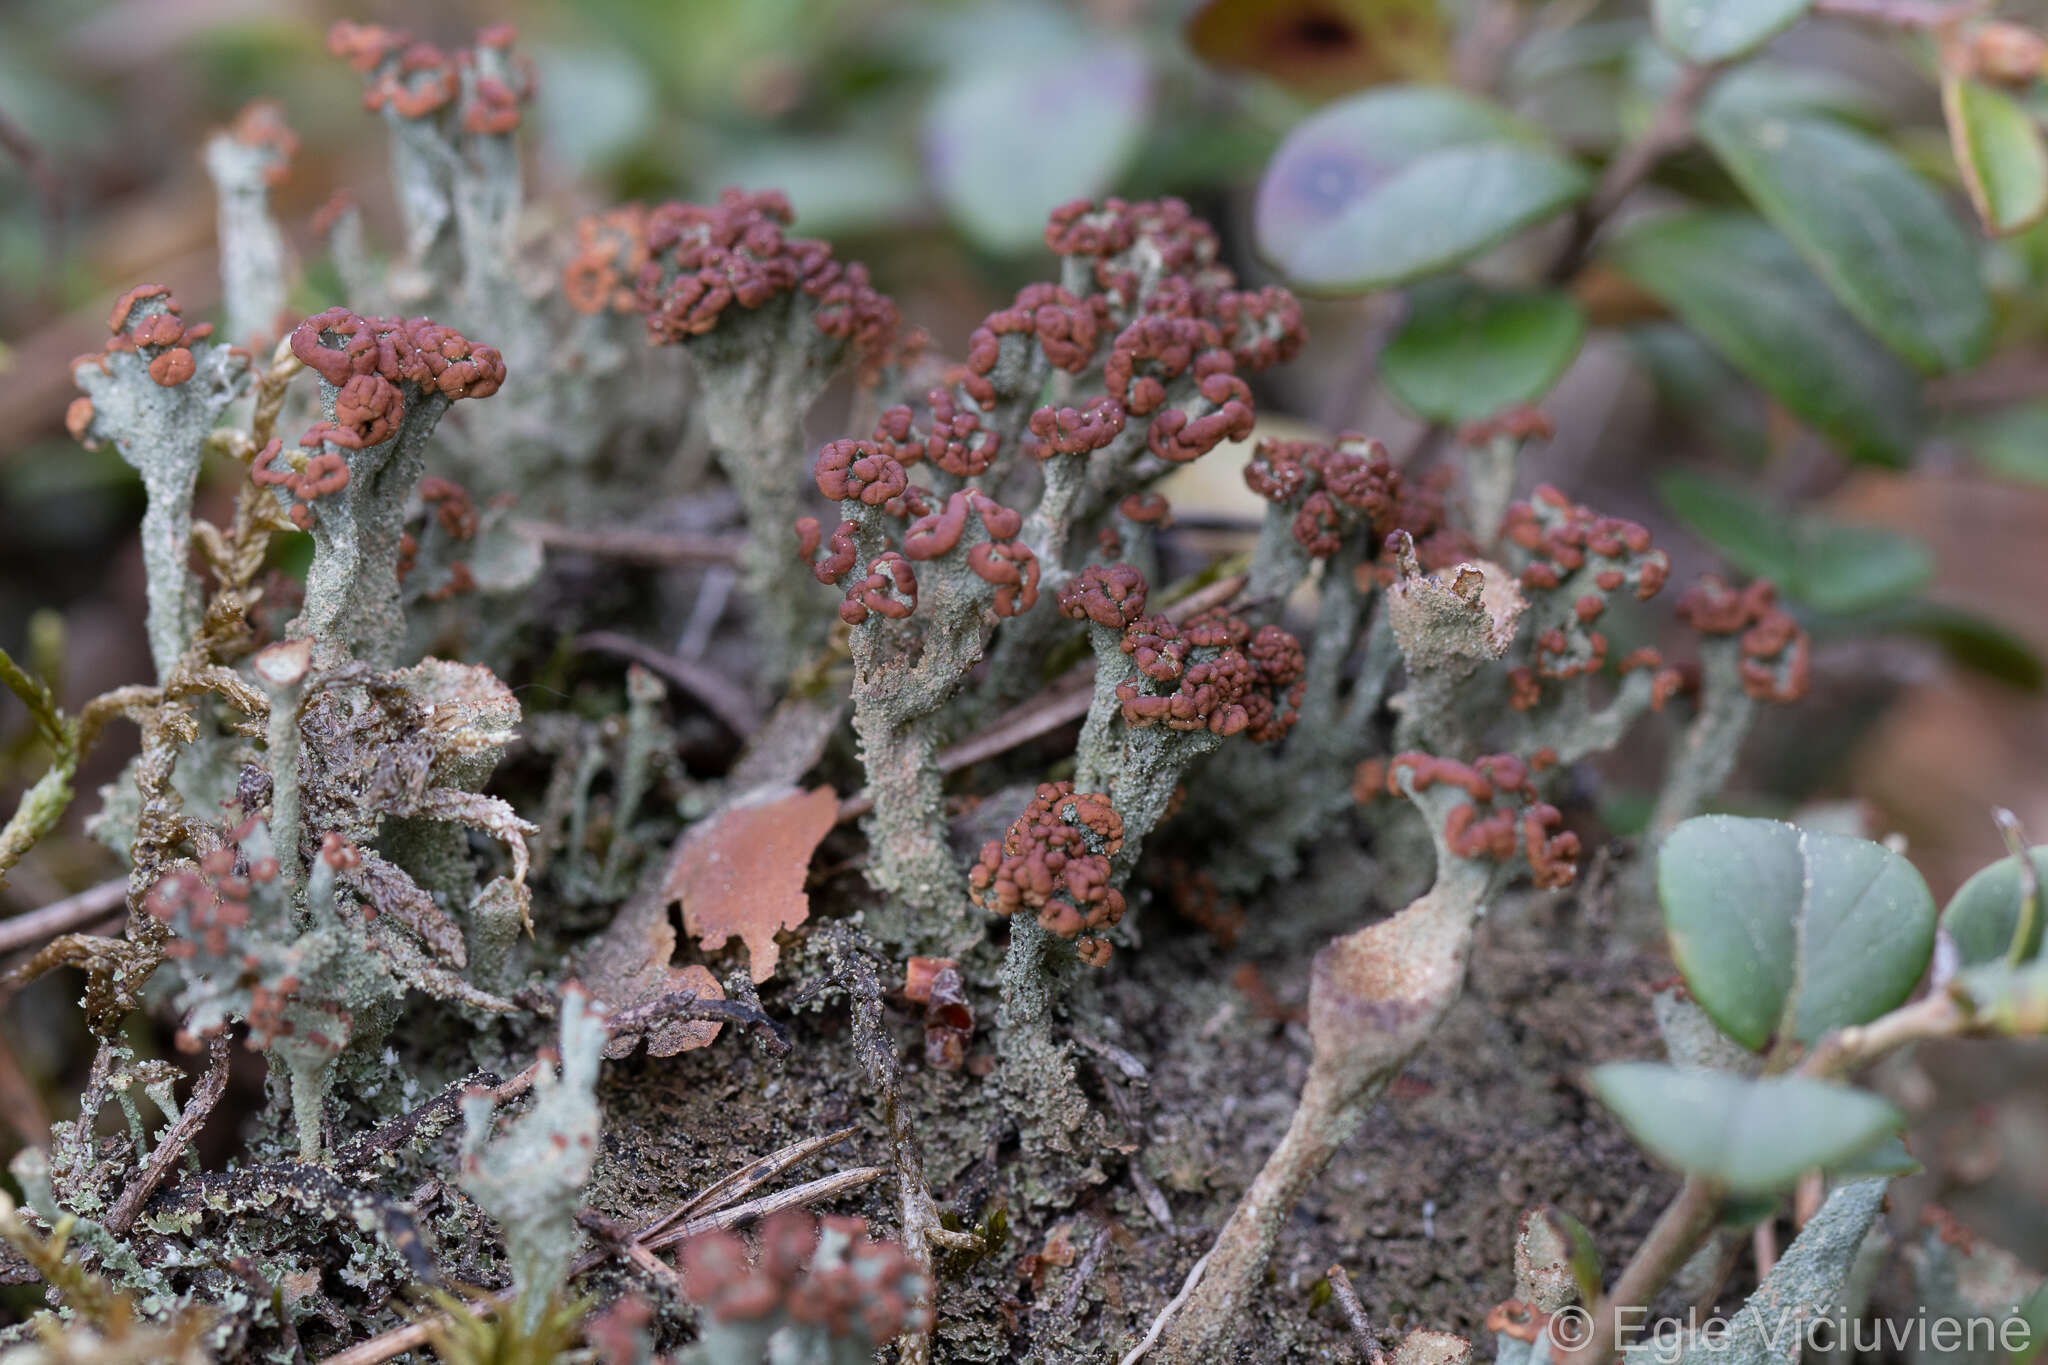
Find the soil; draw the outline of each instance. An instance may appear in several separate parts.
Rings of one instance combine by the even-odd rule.
[[[1067,1027],[1092,1104],[1107,1117],[1108,1144],[1094,1153],[1024,1151],[976,1057],[992,1047],[993,973],[1001,932],[965,960],[980,1028],[963,1071],[926,1070],[917,1007],[894,998],[885,1015],[901,1044],[903,1102],[915,1117],[934,1196],[965,1227],[1007,1226],[990,1252],[941,1266],[937,1361],[1109,1361],[1128,1351],[1178,1288],[1285,1127],[1309,1059],[1309,1038],[1291,1015],[1300,1007],[1314,950],[1378,913],[1374,866],[1347,843],[1314,859],[1308,876],[1251,910],[1230,949],[1155,904],[1133,911],[1139,938],[1101,974],[1069,980]],[[1461,1333],[1490,1355],[1484,1316],[1513,1292],[1512,1245],[1523,1212],[1553,1202],[1581,1218],[1612,1257],[1637,1243],[1677,1182],[1648,1163],[1580,1085],[1583,1069],[1609,1059],[1659,1055],[1648,991],[1670,966],[1617,931],[1612,879],[1595,876],[1579,892],[1506,898],[1480,928],[1464,999],[1294,1214],[1239,1359],[1256,1362],[1351,1359],[1345,1324],[1319,1284],[1328,1265],[1343,1264],[1383,1333],[1421,1326]],[[606,1148],[588,1197],[598,1211],[630,1222],[652,1217],[736,1165],[803,1137],[854,1125],[860,1132],[784,1183],[889,1159],[882,1104],[859,1084],[845,999],[821,984],[826,955],[798,938],[762,999],[771,1014],[791,1019],[793,1050],[781,1059],[730,1033],[705,1051],[613,1063],[605,1080]],[[885,1178],[838,1207],[893,1228],[895,1192]],[[604,1271],[602,1290],[625,1287],[621,1271]]]

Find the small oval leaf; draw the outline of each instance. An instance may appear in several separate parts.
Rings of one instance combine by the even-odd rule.
[[[1658,887],[1674,959],[1696,1001],[1730,1037],[1756,1052],[1782,1032],[1810,1044],[1834,1028],[1868,1022],[1906,1000],[1934,948],[1935,905],[1923,879],[1905,858],[1871,841],[1802,830],[1779,821],[1704,815],[1684,822],[1672,832],[1658,858]]]
[[[1690,62],[1708,64],[1724,62],[1755,50],[1801,17],[1809,8],[1812,0],[1654,0],[1653,15],[1659,40],[1671,51]]]
[[[1785,512],[1769,501],[1724,480],[1683,470],[1668,473],[1657,481],[1659,495],[1681,523],[1749,575],[1771,578],[1789,600],[1830,613],[1852,613],[1896,606],[1927,585],[1935,574],[1932,554],[1922,543],[1886,528],[1845,523],[1814,514]]]
[[[1405,86],[1372,91],[1331,106],[1293,129],[1266,170],[1255,205],[1255,231],[1260,252],[1302,289],[1330,293],[1363,292],[1446,270],[1564,208],[1587,192],[1588,180],[1581,168],[1501,110],[1448,89]]]
[[[2048,918],[2048,905],[2037,905],[2026,933],[2021,935],[2023,899],[2027,892],[2017,858],[2008,856],[1978,871],[1957,890],[1942,912],[1941,925],[1955,944],[1962,964],[1969,966],[2006,960],[2029,961],[2039,954],[2043,938],[2042,925]],[[2035,846],[2028,851],[2036,873],[2035,888],[2048,888],[2048,846]],[[2021,939],[2015,952],[2015,937]]]
[[[1626,231],[1609,251],[1615,264],[1669,307],[1718,354],[1783,405],[1858,460],[1900,467],[1909,461],[1924,420],[1917,376],[1870,336],[1837,302],[1783,236],[1748,215],[1696,212],[1659,220]]]
[[[1762,1193],[1789,1188],[1807,1171],[1842,1162],[1865,1151],[1903,1124],[1903,1116],[1888,1102],[1858,1089],[1797,1076],[1748,1079],[1711,1071],[1681,1069],[1658,1063],[1626,1062],[1600,1066],[1591,1073],[1592,1087],[1642,1147],[1680,1170],[1714,1180],[1736,1193]]]
[[[1987,231],[2000,237],[2020,231],[2048,215],[2048,147],[2033,116],[2009,94],[1983,83],[1949,75],[1943,82],[1943,102],[1952,149],[1974,209]]]
[[[1765,217],[1790,240],[1844,307],[1905,360],[1927,372],[1965,368],[1980,357],[1989,338],[1991,304],[1978,273],[1975,248],[1934,189],[1883,143],[1830,119],[1776,112],[1762,113],[1723,105],[1705,111],[1699,121],[1700,136]]]
[[[1383,349],[1379,361],[1380,376],[1400,403],[1423,418],[1459,425],[1490,418],[1510,406],[1537,401],[1555,384],[1578,352],[1586,331],[1585,317],[1570,297],[1561,293],[1497,290],[1466,279],[1432,281],[1412,291],[1409,316]]]
[[[1151,101],[1151,77],[1144,53],[1127,45],[1079,42],[1038,52],[1020,60],[963,65],[933,99],[925,121],[923,141],[928,174],[935,193],[961,228],[980,245],[993,251],[1018,251],[1038,244],[1049,211],[1067,201],[1103,193],[1139,147]]]

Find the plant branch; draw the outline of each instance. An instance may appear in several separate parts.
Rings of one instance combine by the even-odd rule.
[[[1588,1339],[1569,1354],[1571,1362],[1604,1362],[1614,1357],[1622,1311],[1647,1304],[1696,1251],[1715,1226],[1723,1192],[1714,1183],[1698,1176],[1688,1176],[1592,1315]]]
[[[0,921],[0,956],[39,943],[55,936],[79,930],[119,911],[126,902],[128,886],[126,876],[108,880],[48,906]]]
[[[1853,20],[1909,31],[1931,31],[1946,28],[1985,11],[1989,6],[1980,0],[1815,0],[1811,11],[1815,16]]]
[[[126,1185],[104,1223],[106,1230],[118,1238],[126,1235],[143,1207],[191,1143],[225,1092],[228,1077],[229,1041],[225,1031],[211,1039],[208,1070],[175,1121],[167,1129],[133,1179]]]
[[[1349,1275],[1341,1264],[1332,1264],[1325,1273],[1335,1297],[1350,1327],[1353,1338],[1359,1349],[1361,1360],[1370,1365],[1384,1365],[1385,1357],[1369,1314],[1361,1302]]]
[[[1571,236],[1547,273],[1553,283],[1563,283],[1575,278],[1587,263],[1593,242],[1609,218],[1666,156],[1691,142],[1697,109],[1721,68],[1713,65],[1694,64],[1685,66],[1644,129],[1609,162],[1594,190],[1576,215]]]
[[[1795,1069],[1800,1075],[1827,1080],[1846,1075],[1907,1044],[1928,1039],[1956,1036],[1968,1030],[1971,1016],[1961,1001],[1945,989],[1937,989],[1926,997],[1895,1010],[1866,1025],[1838,1029],[1824,1037]]]

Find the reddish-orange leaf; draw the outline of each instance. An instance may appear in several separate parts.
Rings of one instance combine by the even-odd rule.
[[[802,925],[810,909],[805,884],[812,853],[837,819],[838,797],[828,785],[808,791],[769,788],[723,810],[690,829],[671,869],[664,896],[682,905],[684,929],[708,952],[722,948],[731,936],[740,937],[748,950],[751,977],[757,984],[772,976],[780,956],[775,933]]]
[[[1187,21],[1187,40],[1198,56],[1217,68],[1256,71],[1312,97],[1331,97],[1390,80],[1425,79],[1442,75],[1447,65],[1448,43],[1436,0],[1206,0]]]

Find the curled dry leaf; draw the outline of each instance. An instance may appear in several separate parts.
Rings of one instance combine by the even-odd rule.
[[[598,999],[614,1012],[682,990],[695,990],[702,999],[725,999],[724,992],[711,972],[703,964],[671,965],[679,937],[669,911],[670,899],[664,892],[668,873],[657,867],[614,918],[610,926],[577,964],[578,975]],[[615,1059],[629,1055],[644,1036],[649,1056],[664,1057],[710,1045],[724,1026],[711,1020],[672,1019],[640,1035],[629,1035],[609,1040],[602,1055]]]
[[[767,787],[751,794],[692,827],[685,835],[664,886],[664,900],[681,903],[684,927],[707,952],[719,949],[734,935],[742,939],[748,951],[750,975],[757,985],[773,975],[780,955],[775,933],[801,925],[810,915],[805,883],[812,853],[837,820],[838,797],[828,785],[809,790]]]

